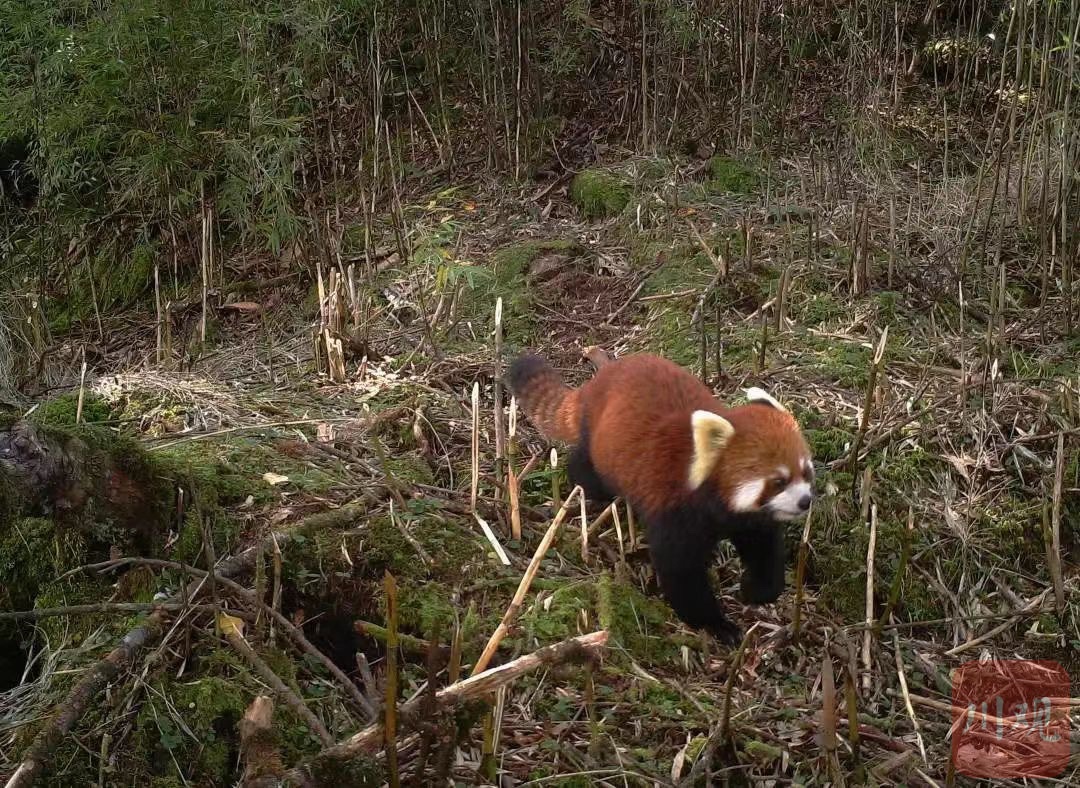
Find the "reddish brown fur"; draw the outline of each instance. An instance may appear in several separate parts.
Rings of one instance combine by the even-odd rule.
[[[790,414],[758,403],[726,409],[698,379],[674,363],[652,355],[632,355],[605,364],[577,391],[566,387],[556,372],[548,367],[529,376],[517,392],[522,408],[549,439],[572,443],[579,441],[583,427],[587,427],[589,456],[598,474],[620,491],[629,492],[646,513],[657,512],[676,506],[692,494],[687,482],[693,451],[691,416],[696,409],[719,413],[735,427],[735,434],[722,451],[710,477],[723,501],[729,501],[741,483],[773,476],[778,466],[787,466],[797,479],[802,473],[801,461],[810,454],[796,422]],[[764,503],[771,494],[767,489],[758,504]]]
[[[514,392],[523,411],[548,439],[568,443],[578,441],[580,429],[580,392],[567,387],[557,372],[545,365],[529,377],[523,385],[514,385]]]

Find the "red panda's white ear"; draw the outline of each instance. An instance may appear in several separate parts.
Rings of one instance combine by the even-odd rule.
[[[693,441],[693,450],[688,477],[689,489],[697,489],[705,480],[716,464],[720,452],[734,434],[734,428],[728,420],[710,411],[698,410],[691,415],[691,426]]]
[[[761,388],[753,387],[745,390],[745,394],[749,402],[753,403],[757,402],[767,404],[783,412],[787,412],[787,410],[782,404]]]

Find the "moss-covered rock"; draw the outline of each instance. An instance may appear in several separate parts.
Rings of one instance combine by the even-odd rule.
[[[175,480],[168,478],[136,442],[110,430],[90,424],[69,426],[41,425],[28,421],[15,424],[0,436],[6,452],[5,468],[0,469],[13,489],[21,511],[30,515],[49,514],[58,525],[92,535],[96,541],[149,551],[166,529],[174,498]]]
[[[631,195],[630,187],[617,175],[601,169],[585,169],[578,173],[571,182],[570,199],[586,218],[597,219],[612,217],[622,212],[630,201]]]

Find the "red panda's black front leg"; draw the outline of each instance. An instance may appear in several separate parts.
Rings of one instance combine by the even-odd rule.
[[[724,614],[710,583],[708,571],[714,557],[717,540],[716,536],[699,527],[695,517],[688,518],[690,522],[674,513],[648,517],[647,536],[651,561],[664,596],[680,619],[690,627],[707,631],[723,644],[734,645],[741,641],[742,630]]]
[[[741,582],[741,594],[745,603],[752,604],[767,604],[775,602],[785,589],[785,567],[786,561],[783,524],[773,521],[763,522],[751,522],[731,530],[730,539],[740,558],[744,570]]]

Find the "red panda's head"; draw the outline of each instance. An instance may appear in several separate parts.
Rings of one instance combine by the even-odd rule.
[[[763,511],[782,521],[797,519],[807,513],[813,497],[814,470],[810,450],[793,416],[779,403],[764,391],[755,388],[747,390],[748,404],[725,411],[723,416],[711,411],[697,410],[690,416],[694,447],[688,481],[691,489],[696,489],[708,480],[712,481],[729,510],[741,512]]]

